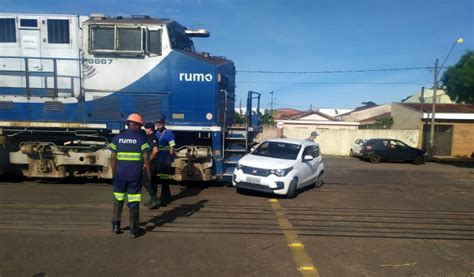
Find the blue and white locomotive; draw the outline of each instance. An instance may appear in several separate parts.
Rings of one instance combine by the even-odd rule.
[[[0,13],[0,155],[4,169],[20,169],[24,176],[47,178],[75,176],[107,178],[111,177],[109,162],[110,154],[105,148],[112,136],[122,130],[127,115],[134,112],[142,115],[145,121],[154,121],[160,113],[166,117],[167,127],[175,132],[177,145],[174,180],[220,180],[233,170],[236,162],[247,150],[255,135],[260,129],[260,122],[257,115],[248,114],[246,126],[241,129],[233,128],[235,93],[235,68],[233,62],[222,57],[215,57],[195,51],[192,37],[206,37],[210,34],[204,29],[190,30],[172,20],[151,18],[147,16],[117,17],[113,18],[98,14],[87,16],[65,15],[15,14]],[[247,111],[252,111],[252,105],[259,105],[260,97],[259,93],[249,92],[247,102]]]

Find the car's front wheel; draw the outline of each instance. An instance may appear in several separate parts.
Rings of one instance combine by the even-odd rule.
[[[295,198],[297,194],[297,185],[298,179],[295,177],[291,182],[289,186],[289,188],[287,194],[287,198]]]
[[[411,161],[413,164],[418,165],[423,164],[424,162],[424,157],[420,155],[417,155],[413,157]]]
[[[372,163],[378,163],[381,161],[381,157],[380,154],[373,154],[369,157],[369,161]]]

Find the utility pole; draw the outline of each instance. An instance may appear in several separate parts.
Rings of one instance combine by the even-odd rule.
[[[430,146],[429,157],[433,159],[435,147],[434,142],[435,122],[436,104],[437,92],[439,67],[438,66],[438,59],[436,59],[434,70],[434,84],[433,88],[432,109],[431,117],[430,136]]]
[[[270,92],[271,96],[271,115],[273,115],[273,100],[274,102],[273,93],[275,92],[272,91]]]
[[[423,85],[421,91],[421,96],[419,97],[420,105],[420,111],[422,114],[422,119],[423,117],[424,109],[423,111],[425,101],[424,96],[424,92],[425,88]]]

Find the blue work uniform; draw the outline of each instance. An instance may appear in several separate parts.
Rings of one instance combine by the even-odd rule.
[[[166,180],[171,178],[174,173],[172,169],[171,165],[173,161],[173,156],[169,153],[170,147],[175,147],[175,137],[172,131],[165,128],[162,132],[156,131],[156,144],[158,148],[157,160],[157,164],[158,176],[161,180]]]
[[[141,202],[141,192],[143,168],[143,153],[150,151],[150,147],[144,133],[140,131],[128,130],[114,137],[108,148],[116,154],[115,172],[113,172],[114,179],[113,188],[115,198],[119,201],[124,201],[126,196],[128,196],[128,205],[130,208]]]

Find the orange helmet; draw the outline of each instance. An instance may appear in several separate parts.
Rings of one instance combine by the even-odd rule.
[[[137,113],[133,113],[128,116],[127,121],[131,121],[143,125],[142,117],[138,114]]]

